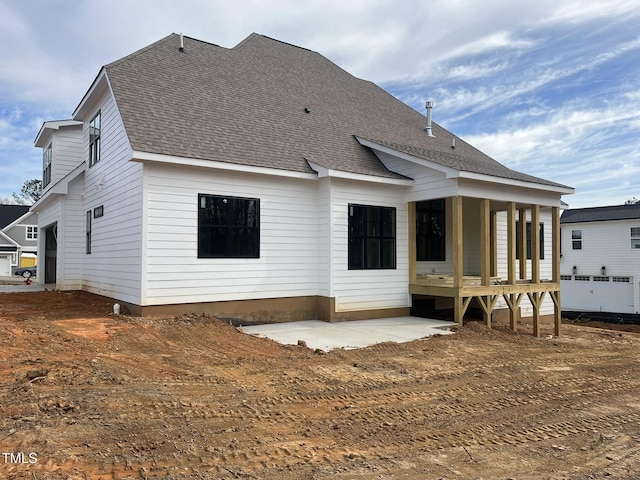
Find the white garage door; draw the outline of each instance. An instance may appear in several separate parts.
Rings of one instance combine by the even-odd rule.
[[[564,277],[561,281],[561,297],[562,309],[580,311],[596,311],[620,313],[634,313],[634,276],[588,276],[574,275]]]
[[[0,276],[10,276],[11,274],[11,261],[10,256],[4,255],[0,255]]]

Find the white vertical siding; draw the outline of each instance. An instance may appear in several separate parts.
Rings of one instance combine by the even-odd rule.
[[[561,270],[561,275],[573,275],[573,265],[577,270],[577,275],[590,276],[601,276],[601,268],[605,265],[607,277],[634,277],[633,296],[633,312],[640,312],[640,249],[631,249],[631,242],[630,231],[631,227],[640,227],[640,219],[597,222],[575,223],[562,223],[561,228],[561,247],[562,251]],[[573,250],[571,234],[571,230],[582,230],[582,250]],[[571,290],[567,290],[568,298],[562,297],[562,303],[570,308],[581,303],[580,298],[571,298]],[[605,295],[604,290],[599,292],[600,286],[593,282],[594,295]]]
[[[118,110],[112,95],[108,92],[84,120],[83,145],[83,157],[86,162],[85,181],[84,213],[99,206],[103,206],[105,216],[92,220],[92,254],[86,255],[82,246],[84,270],[84,288],[92,292],[116,298],[136,304],[140,304],[141,295],[142,215],[142,164],[131,162],[132,152]],[[101,154],[99,162],[89,168],[89,138],[88,123],[99,109],[101,113]]]
[[[58,255],[62,256],[57,273],[58,279],[58,288],[62,290],[70,290],[81,289],[83,285],[83,268],[85,237],[85,222],[83,202],[84,183],[83,176],[80,176],[69,183],[68,192],[62,199],[63,211],[61,217],[61,221],[58,225]]]
[[[330,178],[323,178],[318,181],[318,286],[318,295],[329,297],[333,297],[332,276],[331,268],[333,253],[333,225],[331,212],[332,198],[332,187]]]
[[[408,280],[408,212],[406,196],[407,187],[375,185],[362,182],[337,179],[332,179],[332,219],[333,229],[332,282],[337,311],[361,310],[366,309],[409,307]],[[348,270],[348,207],[350,203],[375,206],[396,207],[396,269],[366,270]]]
[[[147,226],[146,239],[146,287],[143,305],[150,305],[318,295],[318,209],[318,184],[314,181],[211,170],[187,169],[172,166],[146,165],[145,192]],[[198,194],[225,195],[260,199],[260,258],[198,258],[197,243]]]

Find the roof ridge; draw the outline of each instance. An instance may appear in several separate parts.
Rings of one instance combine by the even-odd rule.
[[[258,37],[262,38],[285,45],[317,54],[318,52],[305,47],[303,47],[287,42],[271,37],[270,36],[253,32],[234,47],[232,48],[235,50],[243,47],[249,42],[255,38]]]

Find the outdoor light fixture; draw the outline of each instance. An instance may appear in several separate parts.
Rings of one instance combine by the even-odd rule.
[[[603,266],[601,268],[601,275],[604,276],[606,275],[606,268],[607,267]]]
[[[572,271],[574,275],[577,274],[577,266],[573,266],[572,269]]]

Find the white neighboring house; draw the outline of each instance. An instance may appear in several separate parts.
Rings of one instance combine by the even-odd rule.
[[[626,205],[586,208],[565,210],[561,216],[562,236],[561,282],[562,288],[562,309],[570,311],[584,311],[640,314],[640,204]]]
[[[477,306],[489,320],[494,308],[507,308],[513,316],[559,315],[559,306],[553,304],[559,290],[559,213],[562,195],[573,193],[573,188],[508,169],[370,82],[354,77],[317,53],[254,33],[231,49],[174,34],[102,68],[69,121],[45,122],[34,144],[43,149],[43,174],[52,176],[39,202],[31,208],[39,214],[39,255],[46,260],[38,281],[56,284],[58,289],[82,289],[116,299],[136,313],[199,311],[262,321],[280,321],[317,318],[328,320],[407,315],[415,299],[428,300],[438,310],[450,310],[460,323],[469,307]]]

